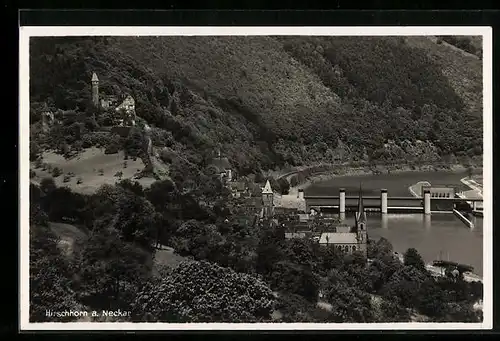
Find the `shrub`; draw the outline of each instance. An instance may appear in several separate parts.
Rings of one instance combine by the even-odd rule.
[[[122,146],[122,142],[120,136],[116,135],[112,135],[114,136],[108,140],[106,145],[105,148],[105,154],[114,154],[118,153]]]
[[[77,182],[77,184],[82,184],[83,183],[83,179],[80,177],[78,177]]]
[[[286,195],[289,193],[290,185],[287,179],[283,177],[278,180],[278,182],[279,190],[281,194]]]
[[[129,155],[133,157],[136,157],[140,155],[143,149],[143,136],[140,130],[136,128],[134,128],[130,130],[129,134],[125,140],[124,143],[124,147],[126,151],[127,155]]]
[[[105,175],[104,174],[104,170],[102,168],[98,170],[98,174],[101,176]]]
[[[58,167],[54,167],[52,170],[52,176],[55,178],[61,175],[62,174],[62,170]]]
[[[63,179],[63,182],[66,183],[70,181],[71,180],[71,176],[67,174],[66,174]]]

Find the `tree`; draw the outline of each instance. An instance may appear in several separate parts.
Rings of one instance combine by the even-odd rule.
[[[289,193],[290,185],[288,181],[285,177],[281,177],[277,182],[278,188],[275,189],[278,190],[279,190],[281,194],[286,195]],[[273,188],[275,188],[274,186]]]
[[[337,269],[341,267],[343,263],[343,256],[337,248],[333,247],[321,247],[319,251],[320,258],[317,264],[317,268],[320,273],[329,271],[332,269]]]
[[[30,161],[35,161],[40,158],[41,154],[42,154],[42,150],[36,140],[30,140]]]
[[[446,309],[446,303],[444,300],[443,294],[439,288],[435,283],[433,279],[428,279],[422,283],[418,294],[416,307],[421,313],[430,317],[437,318],[441,317],[444,313]]]
[[[144,150],[144,137],[140,130],[139,129],[134,127],[130,131],[127,137],[124,142],[124,146],[125,150],[127,156],[138,157],[141,155]]]
[[[251,322],[268,321],[273,310],[275,302],[271,289],[261,280],[250,275],[238,273],[230,269],[203,261],[185,261],[155,280],[151,281],[140,291],[132,309],[136,321],[161,322]]]
[[[393,299],[389,300],[383,299],[380,305],[380,307],[382,314],[380,322],[410,322],[411,318],[409,313],[407,309],[400,304],[399,299]]]
[[[123,189],[132,193],[137,196],[144,196],[144,190],[141,184],[137,181],[133,181],[129,179],[122,179],[124,180],[120,180],[117,184],[118,187],[123,188]]]
[[[337,283],[335,284],[330,284],[325,290],[325,300],[332,305],[332,312],[329,319],[332,322],[340,323],[353,322],[364,323],[373,321],[373,316],[370,295],[356,288],[347,286],[343,284]]]
[[[56,178],[62,174],[62,170],[58,167],[54,167],[52,171],[52,175],[55,179]]]
[[[74,193],[68,187],[60,187],[54,189],[43,197],[44,208],[48,214],[50,220],[57,221],[68,219],[78,221],[82,221],[83,217],[83,212],[86,202],[84,196],[78,193]]]
[[[422,258],[418,252],[415,248],[410,248],[405,252],[404,257],[404,265],[407,266],[412,266],[422,271],[426,271],[425,264]]]
[[[415,307],[418,301],[419,291],[421,286],[429,277],[429,275],[425,274],[413,266],[404,266],[392,275],[388,282],[385,284],[381,290],[381,294],[387,299],[392,299],[395,297],[399,299],[404,307]]]
[[[139,284],[148,279],[151,274],[152,264],[152,258],[151,254],[125,241],[118,231],[112,228],[103,228],[92,232],[87,242],[77,257],[76,261],[80,287],[80,298],[94,309],[118,309],[129,310],[131,302],[135,299]]]
[[[117,205],[117,212],[115,218],[115,228],[119,230],[125,241],[137,243],[146,249],[150,250],[156,238],[157,232],[156,230],[157,226],[155,218],[156,216],[154,206],[143,197],[137,196],[131,193],[123,193],[119,198]]]
[[[318,275],[313,272],[310,266],[296,264],[289,261],[281,261],[273,265],[271,272],[268,276],[270,279],[271,287],[276,290],[282,292],[287,292],[293,294],[299,295],[312,302],[316,302],[320,284]]]
[[[174,202],[177,196],[177,190],[175,185],[173,181],[169,179],[159,181],[155,181],[145,192],[146,198],[154,205],[157,210],[161,212],[163,210],[168,209],[170,204]]]
[[[71,278],[72,273],[68,262],[61,253],[58,244],[59,240],[50,230],[49,226],[38,225],[38,223],[45,224],[45,222],[39,220],[38,214],[41,212],[36,209],[31,211],[30,222],[30,270],[30,322],[66,322],[78,319],[71,316],[60,317],[47,315],[47,311],[53,312],[74,311],[86,310],[78,303]]]
[[[220,255],[220,247],[224,244],[224,239],[217,229],[215,225],[208,224],[192,219],[183,223],[176,232],[173,240],[173,244],[178,253],[182,255],[191,255],[198,260],[206,260],[215,261]]]
[[[124,144],[120,136],[116,134],[114,134],[107,142],[105,146],[105,154],[114,154],[118,153]]]
[[[388,255],[392,255],[393,250],[393,246],[392,245],[386,238],[382,237],[378,239],[380,240],[375,241],[370,239],[367,248],[367,257],[370,259],[379,259],[384,256]]]
[[[313,262],[314,256],[313,248],[314,244],[311,240],[303,239],[294,239],[287,241],[284,245],[285,258],[291,262],[301,265],[314,266]]]

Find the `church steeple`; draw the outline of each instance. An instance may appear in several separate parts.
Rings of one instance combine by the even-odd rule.
[[[366,213],[364,209],[363,199],[362,194],[362,188],[360,183],[359,196],[358,203],[358,207],[355,218],[356,218],[356,225],[360,224],[361,223],[365,223],[365,225],[367,220],[366,216]]]
[[[97,107],[99,104],[99,80],[96,73],[94,72],[93,72],[91,80],[92,88],[92,100],[93,104]]]
[[[263,218],[269,218],[273,216],[274,209],[274,205],[273,200],[274,196],[272,188],[270,184],[269,180],[267,180],[264,188],[262,188],[262,199],[263,209],[262,214]]]

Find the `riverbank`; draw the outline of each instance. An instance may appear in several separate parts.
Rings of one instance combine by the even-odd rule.
[[[371,169],[367,167],[356,167],[338,166],[338,168],[333,170],[310,175],[301,183],[295,186],[290,186],[289,193],[286,195],[275,194],[275,202],[277,207],[298,208],[303,205],[303,200],[298,198],[298,190],[305,190],[312,185],[318,183],[338,178],[356,176],[387,174],[412,173],[425,172],[431,172],[436,170],[435,165],[424,165],[419,167],[404,165],[396,165],[398,166],[380,167],[375,169]],[[467,171],[467,169],[464,165],[453,165],[446,169],[441,169],[442,172],[458,173]],[[296,173],[286,175],[286,179],[290,182],[290,178],[297,175]]]
[[[295,186],[291,186],[290,190],[306,189],[306,188],[315,183],[329,180],[333,178],[341,177],[365,175],[392,174],[415,172],[423,172],[441,170],[439,171],[459,172],[463,172],[467,170],[466,166],[456,164],[458,165],[452,165],[448,168],[443,168],[439,169],[434,165],[410,166],[406,165],[388,166],[379,166],[375,168],[364,167],[360,167],[338,166],[339,169],[323,172],[311,175],[302,183]],[[286,175],[287,180],[288,180],[299,172],[309,168],[305,166],[303,169],[299,170],[295,173]]]

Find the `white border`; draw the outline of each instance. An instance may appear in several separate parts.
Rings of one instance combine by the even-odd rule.
[[[19,140],[20,200],[20,331],[47,330],[399,330],[403,329],[410,330],[430,329],[453,330],[492,329],[492,323],[492,210],[492,27],[441,27],[437,26],[415,27],[114,27],[33,27],[25,26],[20,28],[20,71],[19,75],[20,93],[20,136]],[[483,278],[484,288],[483,311],[484,319],[482,323],[329,323],[270,323],[248,324],[215,323],[189,324],[151,323],[86,323],[82,322],[64,323],[29,323],[29,129],[29,38],[47,36],[167,36],[169,35],[185,36],[240,35],[274,35],[393,36],[456,35],[481,35],[483,40],[483,136],[484,156],[483,160],[484,178],[483,194],[485,202],[484,206],[483,243]]]

